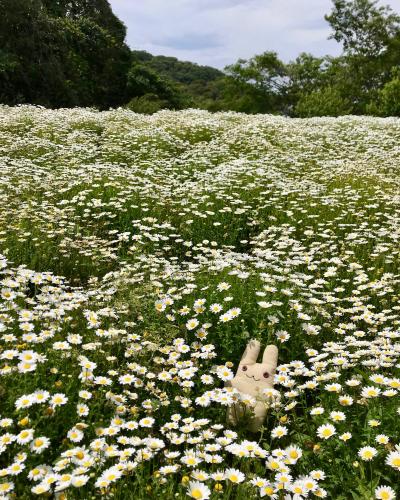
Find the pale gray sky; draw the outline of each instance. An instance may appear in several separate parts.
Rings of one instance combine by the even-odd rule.
[[[128,28],[127,40],[130,47],[139,50],[146,50],[156,55],[174,56],[182,60],[186,60],[221,68],[236,61],[239,57],[247,58],[267,50],[275,50],[284,61],[292,60],[301,52],[310,52],[315,55],[336,54],[340,53],[340,46],[335,42],[327,39],[331,29],[324,19],[324,14],[330,12],[332,4],[331,0],[109,0],[115,12]],[[379,3],[390,5],[396,11],[400,13],[400,0],[384,0]]]

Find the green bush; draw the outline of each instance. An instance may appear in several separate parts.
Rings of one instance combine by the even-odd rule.
[[[145,94],[145,95],[131,99],[127,106],[128,109],[137,113],[146,114],[152,114],[162,109],[165,109],[169,107],[168,101],[158,98],[160,97],[155,94]]]
[[[301,97],[296,106],[295,111],[295,115],[299,117],[326,116],[334,116],[336,117],[342,115],[351,114],[352,109],[350,101],[342,96],[336,88],[332,87],[328,87],[311,92]]]
[[[368,111],[372,114],[377,114],[383,116],[400,116],[400,76],[395,76],[393,79],[386,83],[383,87],[379,92],[378,102],[372,103],[368,106]]]

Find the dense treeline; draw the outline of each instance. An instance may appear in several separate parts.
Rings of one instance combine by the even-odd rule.
[[[377,0],[333,0],[332,10],[325,18],[332,28],[331,37],[344,46],[340,57],[317,57],[302,52],[294,61],[283,63],[275,52],[265,52],[247,60],[242,59],[220,71],[214,68],[181,61],[172,57],[154,56],[144,51],[131,51],[125,43],[126,27],[113,13],[108,0],[0,0],[0,102],[9,104],[32,103],[52,107],[90,106],[102,109],[124,105],[135,111],[149,113],[165,108],[178,109],[197,107],[213,111],[230,110],[252,113],[274,113],[300,117],[307,116],[355,114],[400,115],[400,17],[388,7],[377,6]]]
[[[331,13],[325,17],[332,29],[331,37],[343,45],[343,53],[338,57],[315,57],[310,54],[302,53],[293,61],[287,64],[280,61],[276,53],[266,52],[247,60],[242,60],[224,69],[226,73],[222,104],[222,108],[253,113],[274,112],[303,117],[324,115],[333,116],[349,114],[400,115],[400,18],[388,7],[378,6],[376,0],[334,0]]]
[[[126,76],[130,66],[130,51],[124,42],[126,29],[113,13],[107,0],[0,0],[0,101],[10,104],[27,102],[53,107],[88,106],[97,106],[101,108],[123,104],[126,100]]]

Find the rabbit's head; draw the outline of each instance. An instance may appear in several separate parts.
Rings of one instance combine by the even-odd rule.
[[[273,388],[275,371],[277,366],[278,350],[276,346],[272,345],[268,345],[265,349],[263,355],[262,362],[258,364],[257,360],[260,350],[260,343],[256,340],[251,340],[248,344],[240,361],[235,378],[236,386],[241,392],[246,392],[246,389],[250,389],[246,393],[254,395],[255,391],[260,391],[265,388]]]

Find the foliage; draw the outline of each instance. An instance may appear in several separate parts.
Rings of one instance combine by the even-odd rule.
[[[89,19],[102,28],[111,34],[114,39],[120,44],[124,42],[126,34],[126,28],[122,22],[116,17],[112,10],[108,0],[42,0],[43,5],[51,17],[66,17],[70,19],[77,20],[84,18]]]
[[[147,93],[137,97],[132,98],[126,106],[128,109],[137,113],[146,114],[152,114],[159,111],[163,109],[169,109],[170,103],[166,100],[161,99],[157,94],[151,94]]]
[[[296,60],[285,64],[279,61],[276,54],[267,52],[247,61],[241,60],[225,69],[229,77],[225,82],[222,94],[224,98],[221,102],[222,109],[232,109],[251,113],[258,112],[281,113],[302,116],[380,113],[376,104],[377,100],[382,98],[382,90],[389,81],[392,69],[400,65],[399,55],[400,37],[400,18],[387,7],[377,6],[377,1],[365,0],[334,0],[332,12],[326,18],[333,30],[331,37],[343,44],[344,52],[341,56],[316,58],[310,54],[300,54]]]
[[[141,113],[153,113],[162,109],[200,108],[215,112],[228,110],[253,114],[266,113],[294,116],[353,114],[381,114],[396,113],[396,83],[392,76],[400,66],[400,17],[388,7],[378,5],[377,0],[333,0],[332,9],[325,17],[332,29],[331,37],[343,45],[343,53],[337,57],[315,57],[311,54],[302,53],[294,60],[284,64],[275,52],[267,51],[247,59],[241,59],[222,70],[169,57],[153,55],[145,51],[129,50],[125,43],[126,27],[114,14],[107,0],[0,0],[0,9],[3,14],[0,19],[0,102],[10,104],[33,103],[51,107],[89,106],[102,109],[123,106]]]
[[[151,113],[165,108],[180,109],[187,107],[187,99],[183,96],[174,82],[164,77],[149,67],[142,63],[133,62],[127,77],[127,92],[132,98],[128,105],[129,109],[139,112],[146,113]]]
[[[331,82],[340,88],[342,95],[346,96],[353,104],[353,113],[365,114],[373,109],[372,105],[378,97],[378,93],[389,79],[392,69],[398,62],[398,54],[396,41],[400,34],[400,17],[388,7],[378,6],[376,1],[366,0],[355,0],[351,1],[339,0],[334,2],[334,7],[330,15],[325,17],[334,29],[331,38],[343,43],[344,53],[333,67]]]
[[[279,110],[285,90],[286,84],[286,68],[275,52],[264,52],[263,54],[257,55],[248,60],[241,59],[236,63],[226,68],[227,77],[226,82],[226,88],[224,93],[225,103],[228,102],[228,109],[253,113],[273,112]]]
[[[158,56],[154,56],[144,51],[132,51],[133,60],[144,61],[148,62],[148,66],[158,73],[165,76],[171,80],[184,84],[189,85],[195,82],[209,82],[217,79],[223,77],[223,73],[217,69],[212,67],[198,65],[198,64],[186,61],[181,61],[174,57]]]
[[[378,99],[380,91],[389,80],[392,68],[399,64],[399,18],[390,8],[377,6],[376,2],[368,0],[357,0],[351,1],[337,0],[330,15],[325,16],[333,30],[332,38],[343,44],[344,52],[340,57],[315,57],[310,54],[300,54],[296,60],[285,64],[279,61],[276,54],[266,52],[247,61],[241,60],[225,69],[229,76],[223,92],[225,109],[249,112],[275,112],[300,116],[355,114],[367,114],[378,108],[372,104]]]
[[[378,97],[376,103],[371,103],[371,108],[370,110],[371,114],[377,114],[383,116],[400,116],[400,76],[399,72],[394,72],[393,77],[390,81],[387,82],[379,92]]]
[[[125,28],[113,15],[107,1],[87,2],[44,2],[40,0],[0,0],[1,15],[0,22],[0,45],[1,49],[0,80],[0,98],[2,102],[12,104],[27,102],[53,107],[86,106],[96,106],[103,108],[120,105],[125,101],[126,74],[130,63],[129,49],[124,45]]]
[[[380,55],[388,45],[391,38],[400,31],[400,17],[392,11],[390,7],[386,6],[377,6],[378,0],[333,0],[334,7],[331,13],[325,17],[333,29],[333,33],[330,37],[343,44],[345,53],[361,55],[367,57],[375,57]]]
[[[133,63],[137,63],[153,71],[175,88],[182,96],[182,101],[186,103],[185,107],[197,107],[209,109],[213,107],[218,108],[221,97],[221,90],[223,83],[224,73],[214,68],[207,66],[203,66],[190,62],[180,61],[174,57],[158,56],[154,56],[145,51],[132,51],[132,55]]]
[[[322,89],[316,90],[308,94],[304,94],[299,100],[296,105],[295,114],[300,117],[325,116],[338,116],[350,114],[352,109],[350,101],[343,97],[337,88],[331,87],[325,87]]]
[[[328,73],[330,62],[329,58],[319,58],[315,57],[311,54],[306,53],[302,53],[293,61],[289,62],[286,66],[286,71],[289,82],[286,88],[286,105],[289,113],[294,114],[294,108],[300,100],[305,96],[320,89],[329,82]]]

